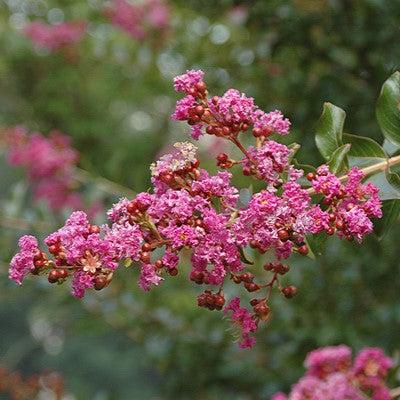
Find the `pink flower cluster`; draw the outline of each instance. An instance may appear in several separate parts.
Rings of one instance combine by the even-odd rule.
[[[11,165],[16,166],[21,166],[26,167],[29,180],[34,189],[34,198],[39,201],[44,201],[52,210],[59,210],[65,207],[75,208],[83,207],[79,194],[73,191],[75,184],[73,176],[74,168],[78,160],[78,153],[71,146],[69,137],[57,131],[52,131],[48,138],[39,133],[35,133],[29,134],[25,128],[17,127],[7,131],[5,135],[8,148],[8,160]]]
[[[162,32],[169,28],[170,20],[170,10],[166,0],[145,0],[136,4],[131,3],[129,0],[113,0],[111,7],[106,9],[106,14],[110,19],[112,24],[120,28],[126,32],[132,37],[137,40],[142,40],[148,37],[150,33],[157,32]]]
[[[255,137],[264,138],[264,139],[274,133],[285,135],[289,133],[290,123],[288,119],[283,116],[281,112],[277,110],[272,112],[266,113],[257,107],[254,102],[254,99],[246,96],[235,89],[230,89],[221,96],[215,96],[210,99],[207,96],[207,84],[203,81],[204,73],[200,70],[189,70],[184,74],[179,76],[174,79],[174,84],[175,90],[186,94],[186,97],[178,101],[174,112],[172,118],[176,120],[186,120],[192,127],[192,137],[197,140],[205,132],[211,135],[222,136],[232,140],[232,134],[236,134],[240,132],[246,132],[253,126],[252,132]]]
[[[363,237],[373,231],[373,224],[370,218],[379,218],[382,216],[381,205],[377,189],[372,183],[362,184],[362,180],[364,176],[363,172],[356,167],[352,168],[348,174],[348,179],[346,183],[342,184],[339,178],[330,172],[328,166],[325,165],[318,167],[316,175],[313,174],[308,176],[316,193],[324,195],[323,203],[327,208],[321,218],[327,222],[323,223],[328,234],[332,234],[336,231],[339,237],[345,237],[351,240],[354,238],[361,243]]]
[[[353,363],[351,349],[344,345],[323,348],[312,351],[305,360],[306,372],[305,376],[296,383],[288,396],[278,393],[273,396],[271,400],[363,400],[367,399],[376,400],[391,400],[390,392],[385,382],[389,370],[393,365],[392,360],[386,356],[380,348],[364,348],[358,353]]]
[[[36,21],[25,25],[24,34],[37,46],[46,49],[52,52],[57,51],[65,47],[80,41],[86,29],[86,23],[81,21],[66,22],[52,25]]]
[[[144,291],[160,284],[166,276],[176,276],[179,272],[179,261],[183,250],[190,250],[191,269],[188,277],[195,284],[207,286],[197,297],[197,305],[212,310],[222,310],[229,315],[241,334],[240,347],[252,347],[255,341],[254,334],[260,324],[271,319],[270,300],[274,288],[287,299],[296,296],[297,288],[292,285],[283,285],[280,278],[291,270],[283,261],[294,253],[305,256],[309,253],[306,236],[325,232],[360,241],[364,235],[372,231],[371,217],[380,217],[381,211],[378,190],[371,184],[362,184],[363,173],[356,169],[351,170],[345,184],[324,166],[319,167],[316,174],[307,175],[313,186],[305,189],[298,183],[304,172],[290,165],[291,151],[287,146],[268,139],[272,132],[286,134],[290,123],[277,112],[268,115],[260,111],[251,99],[233,89],[229,90],[222,96],[208,101],[203,71],[189,71],[175,79],[175,89],[188,95],[178,104],[175,116],[186,120],[200,132],[205,124],[207,132],[232,142],[243,152],[243,159],[236,161],[223,152],[217,157],[218,165],[226,170],[240,164],[244,174],[263,181],[266,188],[251,195],[248,202],[239,202],[239,191],[231,184],[232,174],[225,170],[212,175],[200,167],[195,145],[188,143],[176,143],[171,151],[150,166],[153,191],[140,193],[133,199],[122,199],[107,212],[111,224],[99,227],[90,224],[85,213],[75,212],[67,221],[64,227],[46,238],[47,253],[38,250],[33,259],[31,249],[23,246],[11,263],[10,277],[20,283],[27,273],[46,274],[51,283],[61,283],[71,276],[74,296],[81,297],[88,288],[100,290],[110,284],[118,265],[138,265],[140,286]],[[239,296],[226,303],[224,287],[230,281],[256,296],[249,301],[250,308],[241,307]],[[262,254],[269,251],[277,260],[265,264],[257,271],[247,254],[252,248]],[[252,124],[256,145],[246,148],[240,143],[239,135],[249,129]],[[335,352],[332,368],[336,371],[339,358]],[[310,370],[318,370],[318,364],[314,362]],[[186,102],[191,104],[187,110],[181,105]]]

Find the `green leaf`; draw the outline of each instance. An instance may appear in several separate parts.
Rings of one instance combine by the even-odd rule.
[[[370,176],[367,181],[372,183],[379,188],[379,196],[381,200],[385,200],[400,199],[400,191],[396,187],[394,179],[390,183],[388,179],[394,178],[387,175],[389,174],[382,172],[377,174]]]
[[[397,71],[383,84],[376,108],[376,114],[378,122],[385,137],[394,144],[400,145],[400,111],[399,107],[400,103],[400,72]]]
[[[394,144],[387,139],[385,139],[383,144],[383,148],[388,155],[391,156],[397,153],[400,149],[400,147]]]
[[[348,152],[349,152],[351,148],[351,144],[346,144],[339,147],[339,148],[335,150],[328,162],[329,168],[332,173],[337,174],[347,169],[348,168],[348,164],[346,156]]]
[[[238,250],[240,254],[240,258],[242,262],[248,265],[254,265],[254,261],[246,255],[243,248],[239,246],[237,246]]]
[[[397,222],[400,216],[400,199],[394,199],[392,200],[387,200],[382,202],[382,206],[383,216],[381,219],[375,221],[374,226],[374,230],[377,236],[381,239],[385,236],[390,229],[393,224]]]
[[[316,168],[314,166],[306,164],[299,163],[297,160],[297,159],[294,158],[292,161],[292,163],[295,168],[303,170],[305,174],[309,173],[310,172],[316,172]]]
[[[400,176],[396,173],[392,172],[388,170],[386,173],[386,178],[387,180],[390,184],[393,187],[398,191],[400,192]]]
[[[346,133],[344,133],[343,138],[344,142],[351,144],[351,148],[348,155],[352,157],[363,158],[386,158],[387,154],[380,144],[370,138]]]
[[[323,232],[318,234],[312,235],[308,235],[306,238],[306,244],[308,245],[309,251],[308,255],[311,259],[315,259],[317,255],[318,256],[319,256],[323,254],[325,249],[328,236],[327,236],[325,232]]]
[[[315,140],[318,149],[325,160],[329,160],[336,149],[342,145],[342,137],[343,129],[346,113],[340,108],[330,103],[324,103],[322,114],[317,124]]]

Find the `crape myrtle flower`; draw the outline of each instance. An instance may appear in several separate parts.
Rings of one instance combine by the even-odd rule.
[[[202,70],[190,70],[174,79],[175,90],[186,97],[178,101],[172,118],[189,123],[193,139],[198,139],[205,133],[235,145],[244,155],[237,161],[224,152],[217,155],[217,166],[223,169],[213,174],[200,167],[196,146],[188,142],[176,143],[171,151],[163,155],[150,166],[152,189],[138,194],[132,199],[123,198],[106,213],[110,223],[102,226],[92,225],[84,212],[74,212],[64,226],[44,240],[48,251],[41,251],[32,238],[23,243],[10,268],[10,276],[19,283],[29,273],[46,274],[51,283],[62,283],[71,277],[73,295],[81,297],[90,289],[102,290],[111,283],[120,265],[138,270],[138,285],[145,291],[152,290],[170,276],[182,274],[180,260],[184,251],[190,258],[191,268],[187,273],[190,281],[204,287],[197,299],[197,306],[224,312],[240,334],[239,347],[246,348],[254,346],[256,329],[271,318],[271,297],[274,290],[288,299],[295,297],[299,289],[290,284],[283,284],[281,277],[289,272],[288,259],[294,254],[305,256],[310,252],[306,236],[319,234],[334,235],[359,242],[373,229],[373,218],[381,217],[381,204],[376,187],[370,183],[363,184],[363,172],[353,167],[345,180],[336,176],[324,165],[305,177],[312,183],[308,189],[299,184],[305,172],[292,166],[293,149],[270,138],[272,134],[285,135],[289,133],[290,123],[279,110],[266,113],[258,108],[253,99],[235,89],[230,89],[220,97],[209,97]],[[290,399],[338,399],[337,392],[344,399],[358,399],[359,393],[367,388],[384,397],[382,378],[391,364],[375,351],[361,356],[353,369],[349,348],[342,346],[315,351],[306,360],[307,374],[293,389]],[[250,193],[246,201],[240,200],[239,191],[232,183],[234,167],[239,167],[245,176],[261,181],[263,188],[258,192]],[[228,299],[223,289],[228,280],[252,295],[250,301],[238,296]],[[274,258],[258,269],[248,255],[250,250],[268,254]],[[242,135],[249,135],[255,143],[246,148],[241,141]]]
[[[344,345],[316,349],[308,354],[305,361],[306,374],[293,386],[288,396],[280,392],[272,396],[272,400],[363,400],[367,399],[376,400],[391,400],[390,391],[385,381],[388,371],[393,365],[392,360],[386,356],[382,350],[377,348],[365,348],[360,351],[353,361],[350,348]]]

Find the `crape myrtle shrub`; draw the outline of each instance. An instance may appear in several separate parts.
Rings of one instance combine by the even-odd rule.
[[[168,308],[203,331],[203,341],[192,338],[186,324],[187,339],[153,322],[147,323],[164,333],[153,337],[169,344],[151,353],[164,377],[160,382],[166,384],[171,397],[185,397],[197,388],[199,398],[221,398],[225,394],[249,396],[272,393],[273,381],[276,389],[283,389],[301,376],[300,366],[306,352],[316,346],[344,342],[356,348],[366,345],[380,345],[390,354],[397,348],[398,312],[396,308],[397,283],[389,278],[398,270],[395,230],[378,244],[374,239],[365,241],[362,251],[355,251],[351,244],[331,243],[323,259],[299,261],[291,272],[296,285],[303,287],[296,301],[281,307],[270,323],[269,334],[261,335],[257,351],[243,358],[231,344],[231,332],[224,332],[217,318],[202,310],[193,310],[193,293],[177,292],[175,284],[168,283],[161,295],[141,296],[134,301],[145,301],[150,310],[159,309],[158,296],[167,299]],[[291,119],[295,129],[291,135],[305,134],[306,143],[312,143],[312,128],[322,102],[327,99],[350,111],[346,123],[349,130],[378,137],[379,133],[371,111],[379,86],[395,66],[397,47],[391,37],[396,16],[396,3],[365,2],[345,8],[337,3],[327,3],[327,7],[308,7],[309,1],[290,4],[282,11],[280,4],[257,2],[257,13],[252,7],[245,26],[233,24],[229,17],[230,3],[220,5],[174,4],[175,14],[181,16],[185,28],[200,14],[208,17],[211,24],[222,23],[229,27],[231,35],[229,40],[220,45],[213,44],[207,27],[205,36],[176,35],[171,40],[180,46],[173,54],[185,54],[184,66],[210,65],[210,82],[218,93],[228,84],[254,95],[261,107],[268,109],[279,105]],[[127,112],[122,116],[110,112],[110,101],[124,97],[133,110],[148,111],[159,93],[170,96],[168,80],[163,80],[155,63],[144,69],[134,55],[138,47],[121,34],[115,41],[129,47],[128,60],[117,61],[111,44],[100,60],[83,63],[92,53],[83,51],[87,43],[83,41],[79,68],[58,55],[39,57],[6,23],[1,26],[9,32],[0,38],[7,51],[2,59],[3,76],[13,78],[0,81],[8,90],[2,90],[2,104],[8,111],[1,114],[1,119],[9,124],[25,122],[45,132],[57,127],[73,136],[75,145],[83,152],[83,166],[138,189],[144,188],[147,177],[147,165],[154,157],[158,146],[168,140],[164,123],[155,122],[144,132],[127,123]],[[366,62],[356,55],[353,69],[346,67],[345,58],[329,56],[335,49],[344,50],[346,54],[359,53],[351,41],[356,36],[365,41],[369,58],[375,59],[368,75],[362,74]],[[85,2],[58,3],[69,18],[85,16]],[[346,15],[361,21],[355,35],[347,35],[351,22],[343,29],[335,29],[331,18],[335,13],[338,21],[347,21]],[[273,37],[284,37],[271,54],[257,50],[257,42],[268,43],[268,33]],[[139,319],[132,318],[132,312],[121,306],[118,313],[127,329],[137,327]],[[237,54],[246,49],[252,49],[256,57],[250,65],[239,63]],[[316,42],[310,39],[313,26],[321,40],[323,51],[309,51]],[[7,230],[2,249],[11,249],[15,240],[14,231]],[[151,115],[153,121],[164,116],[166,122],[173,103],[171,98],[170,107],[163,113],[158,112]],[[310,154],[306,155],[303,146],[302,159],[312,159],[317,154],[310,144]],[[65,81],[69,82],[67,95],[56,88]],[[118,282],[122,290],[131,290],[132,282]],[[182,376],[194,383],[192,387],[181,387]],[[43,296],[43,290],[33,290],[28,299]],[[94,351],[98,354],[106,354],[106,346],[99,345]],[[36,70],[41,70],[40,80],[31,78]],[[258,30],[267,19],[275,23]],[[121,393],[130,391],[122,385],[115,392]],[[140,79],[133,79],[128,73],[142,74]],[[3,19],[8,22],[9,12],[4,9]],[[284,69],[286,73],[276,74],[276,66]],[[233,389],[229,383],[234,377],[236,384]],[[11,171],[3,178],[11,181]],[[22,46],[15,51],[15,40]],[[44,312],[51,312],[49,301]],[[2,258],[9,259],[11,251]],[[210,352],[202,351],[206,345]],[[133,172],[125,165],[132,165]],[[328,20],[332,25],[322,24]]]

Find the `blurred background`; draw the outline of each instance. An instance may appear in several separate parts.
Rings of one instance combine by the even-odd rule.
[[[301,143],[300,162],[322,163],[315,146],[313,127],[326,100],[347,110],[346,131],[372,137],[382,143],[373,110],[382,82],[400,66],[400,0],[219,0],[171,0],[163,2],[162,21],[144,24],[144,32],[139,38],[110,19],[108,3],[101,0],[0,0],[0,127],[22,125],[45,134],[56,128],[72,137],[72,146],[80,153],[79,166],[87,172],[79,189],[87,204],[98,202],[105,210],[123,194],[118,185],[100,189],[106,179],[138,192],[149,188],[149,165],[170,142],[187,139],[187,125],[169,120],[177,97],[172,88],[172,78],[190,68],[203,68],[210,91],[218,95],[232,86],[255,98],[257,105],[266,110],[279,108],[292,120],[291,142]],[[188,283],[184,273],[145,295],[136,286],[137,275],[121,270],[111,286],[102,292],[89,293],[82,302],[71,297],[67,287],[52,287],[43,279],[28,279],[21,289],[7,279],[8,263],[15,251],[18,237],[28,232],[42,237],[60,225],[69,210],[50,211],[43,202],[33,201],[24,170],[7,165],[4,147],[0,151],[0,364],[28,375],[52,368],[64,376],[70,399],[111,400],[149,399],[234,400],[267,399],[277,390],[287,390],[303,373],[302,363],[307,352],[316,347],[344,343],[357,350],[364,346],[379,346],[396,359],[400,350],[399,263],[398,237],[400,225],[381,241],[371,236],[362,247],[331,240],[325,255],[315,260],[294,259],[289,279],[299,288],[299,295],[291,301],[275,298],[274,315],[270,323],[259,331],[257,344],[252,350],[239,350],[227,322],[221,316],[195,306],[198,288]],[[72,20],[88,21],[86,31],[80,41],[55,52],[36,45],[23,32],[27,23],[39,20],[53,25]],[[215,143],[206,138],[199,143],[205,164],[212,168]],[[392,386],[399,386],[400,376],[392,375]],[[99,212],[97,222],[104,222],[104,212]],[[244,187],[247,183],[238,178],[237,185]]]

